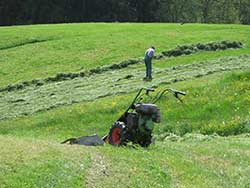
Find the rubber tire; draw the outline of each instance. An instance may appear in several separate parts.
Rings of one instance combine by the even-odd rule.
[[[111,145],[118,146],[124,145],[126,140],[125,135],[126,131],[125,128],[125,124],[122,122],[116,122],[111,128],[109,134],[109,142]]]

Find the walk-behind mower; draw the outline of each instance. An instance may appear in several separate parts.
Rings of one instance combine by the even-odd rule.
[[[178,100],[183,101],[179,97],[179,95],[186,95],[185,92],[179,91],[172,89],[166,89],[157,93],[155,96],[151,96],[150,93],[156,91],[152,88],[141,88],[138,93],[134,99],[131,104],[121,117],[113,124],[110,130],[108,135],[104,136],[103,139],[105,142],[116,146],[125,145],[129,142],[140,145],[146,147],[150,145],[152,141],[152,132],[154,127],[154,123],[160,123],[161,119],[161,115],[160,110],[157,106],[156,103],[168,92],[172,93]],[[147,102],[145,102],[145,97],[147,98]]]
[[[142,147],[146,147],[150,145],[152,141],[152,134],[154,126],[154,123],[160,123],[161,119],[161,114],[159,109],[156,104],[166,93],[172,93],[178,100],[182,101],[179,97],[179,95],[186,95],[185,92],[180,91],[172,89],[165,89],[159,92],[155,95],[151,97],[150,93],[155,91],[154,88],[141,88],[134,99],[128,108],[120,118],[114,123],[110,129],[109,133],[102,138],[96,135],[80,137],[81,138],[70,138],[61,143],[77,144],[91,146],[102,145],[105,143],[103,142],[116,146],[126,145],[129,141],[130,142],[141,145]]]

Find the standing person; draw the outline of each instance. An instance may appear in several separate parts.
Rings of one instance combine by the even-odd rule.
[[[151,81],[152,79],[152,59],[154,56],[155,51],[155,47],[154,46],[150,47],[150,48],[146,50],[144,60],[146,67],[146,77],[143,79],[146,81]]]

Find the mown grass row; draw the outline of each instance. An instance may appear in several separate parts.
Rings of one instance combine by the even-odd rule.
[[[250,103],[249,94],[249,71],[241,72],[223,74],[216,74],[202,78],[198,78],[191,81],[186,81],[173,84],[167,86],[188,92],[184,100],[184,104],[178,104],[174,98],[170,96],[163,99],[159,104],[163,114],[162,119],[163,121],[160,126],[156,126],[156,134],[167,132],[171,132],[180,135],[190,132],[199,132],[205,134],[211,134],[216,133],[224,136],[249,132],[249,120],[250,112],[248,108]],[[114,121],[116,121],[127,107],[135,94],[135,93],[125,95],[109,97],[91,102],[76,104],[44,112],[31,116],[2,121],[0,123],[0,133],[4,135],[10,135],[46,138],[52,138],[59,141],[69,137],[75,137],[97,133],[102,136],[106,134]],[[160,88],[166,88],[163,84]]]
[[[207,43],[213,41],[232,40],[241,41],[246,49],[250,46],[248,34],[249,32],[249,26],[231,25],[208,25],[188,24],[183,26],[176,24],[102,24],[72,24],[50,25],[23,26],[15,27],[0,27],[0,48],[4,48],[8,47],[10,49],[0,50],[0,62],[1,66],[0,73],[0,87],[19,82],[54,76],[58,73],[71,72],[83,72],[100,66],[109,65],[127,60],[128,59],[142,57],[146,49],[152,45],[156,46],[158,54],[163,51],[175,48],[178,45],[187,45],[197,43]],[[40,43],[30,43],[33,41],[45,41]],[[11,46],[18,46],[14,48],[10,48]],[[27,44],[19,46],[21,44]]]
[[[0,87],[0,92],[5,91],[11,91],[24,89],[26,87],[34,85],[35,86],[41,86],[47,83],[56,82],[74,79],[77,78],[87,77],[91,76],[95,74],[101,74],[108,71],[113,71],[125,68],[132,65],[138,64],[143,62],[143,59],[130,59],[119,63],[101,67],[98,67],[94,69],[90,69],[89,71],[72,73],[57,73],[56,76],[50,77],[43,79],[35,79],[31,81],[26,81],[16,84],[10,84],[6,87],[5,87],[1,89]],[[196,44],[181,46],[179,46],[174,49],[167,51],[162,52],[161,54],[154,57],[154,59],[160,60],[161,59],[165,57],[176,57],[184,55],[188,55],[196,53],[202,51],[213,51],[231,49],[238,49],[243,47],[242,43],[238,41],[223,41],[219,42],[213,42],[205,44],[200,44],[202,43]]]
[[[14,118],[19,116],[32,114],[41,111],[47,110],[61,106],[78,102],[94,100],[100,98],[119,94],[123,93],[127,93],[138,90],[142,87],[149,87],[154,86],[156,87],[160,84],[169,84],[204,76],[215,73],[250,68],[249,56],[245,55],[246,56],[242,56],[219,59],[215,61],[176,66],[165,69],[154,68],[154,77],[153,81],[149,83],[144,83],[143,79],[145,68],[134,66],[129,68],[95,75],[85,78],[80,78],[71,80],[50,83],[40,86],[26,86],[25,88],[6,92],[0,92],[0,101],[1,111],[0,119]]]

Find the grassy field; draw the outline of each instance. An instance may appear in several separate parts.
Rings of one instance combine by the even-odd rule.
[[[243,48],[212,51],[203,51],[185,56],[164,58],[154,62],[153,82],[147,84],[141,80],[145,71],[144,64],[139,64],[86,77],[46,83],[38,87],[33,85],[16,90],[0,92],[0,166],[0,177],[1,187],[165,187],[250,187],[250,109],[250,64],[249,59],[250,49],[249,26],[234,25],[164,24],[102,24],[76,24],[42,25],[10,27],[0,27],[0,89],[11,84],[40,79],[44,80],[59,73],[72,73],[84,71],[105,65],[109,65],[133,58],[141,58],[146,48],[151,45],[155,45],[158,53],[175,48],[177,45],[203,43],[226,40],[235,40],[243,42]],[[105,135],[114,121],[120,116],[130,103],[139,87],[155,85],[159,90],[169,87],[185,91],[188,95],[183,97],[184,103],[180,103],[170,94],[158,103],[162,111],[162,123],[155,126],[154,135],[156,142],[147,149],[136,147],[123,147],[119,148],[106,145],[102,147],[69,146],[58,144],[67,138],[94,134]]]
[[[0,75],[0,86],[4,86],[8,84],[23,81],[27,81],[36,78],[42,78],[54,75],[59,72],[75,72],[90,69],[100,65],[105,65],[115,63],[132,58],[142,57],[146,48],[155,44],[158,53],[168,49],[172,49],[178,45],[202,42],[201,43],[224,40],[238,40],[245,44],[246,48],[242,49],[241,53],[249,53],[250,42],[249,41],[249,26],[233,25],[210,25],[188,24],[184,25],[172,24],[108,24],[105,23],[101,24],[70,24],[23,26],[13,27],[0,27],[0,62],[1,66]]]

